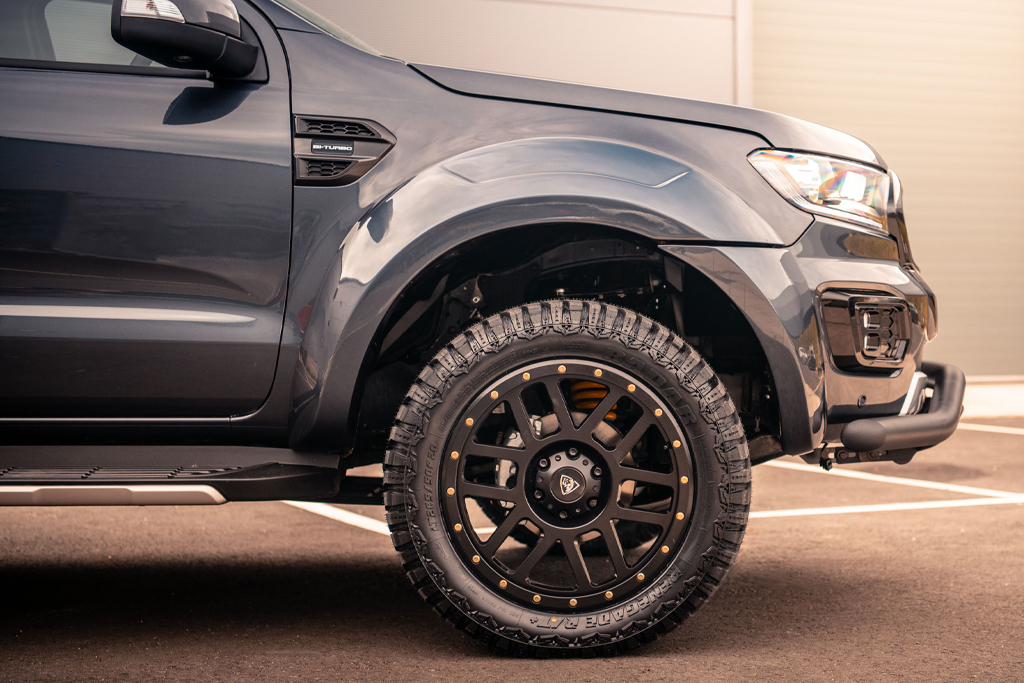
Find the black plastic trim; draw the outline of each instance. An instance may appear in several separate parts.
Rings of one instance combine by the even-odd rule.
[[[203,70],[178,69],[170,67],[111,65],[43,60],[0,58],[0,67],[56,71],[68,71],[150,76],[196,79],[207,79],[207,72]]]
[[[966,380],[963,372],[954,365],[924,362],[920,368],[934,383],[934,392],[926,412],[908,416],[895,416],[857,420],[847,425],[842,431],[841,440],[845,447],[856,452],[885,451],[930,447],[942,442],[951,436],[956,429],[962,410]]]

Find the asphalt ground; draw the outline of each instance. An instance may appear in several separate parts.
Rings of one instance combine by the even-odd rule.
[[[671,634],[651,646],[618,658],[558,661],[514,660],[497,654],[440,620],[412,589],[386,535],[283,503],[235,503],[217,507],[75,508],[0,508],[0,681],[558,681],[1004,681],[1024,681],[1024,505],[1006,494],[1024,494],[1024,434],[960,430],[948,442],[921,454],[909,465],[879,464],[844,467],[842,471],[873,475],[865,479],[801,467],[797,459],[754,468],[754,513],[736,566],[711,602]],[[874,474],[951,485],[954,490],[878,480]],[[382,510],[349,508],[372,529]],[[986,419],[985,424],[1024,430],[1024,419]]]

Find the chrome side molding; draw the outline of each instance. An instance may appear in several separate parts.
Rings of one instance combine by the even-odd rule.
[[[211,486],[202,485],[11,485],[0,487],[0,506],[96,506],[119,505],[218,505],[228,502],[221,493]]]

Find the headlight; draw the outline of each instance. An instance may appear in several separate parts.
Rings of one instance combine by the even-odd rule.
[[[886,207],[889,191],[889,179],[886,173],[868,166],[823,156],[771,150],[761,150],[748,155],[748,160],[776,191],[796,206],[810,212],[853,222],[886,232]]]

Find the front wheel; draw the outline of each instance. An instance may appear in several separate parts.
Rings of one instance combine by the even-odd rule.
[[[673,332],[634,312],[604,303],[558,300],[522,306],[484,320],[454,339],[429,363],[408,392],[391,433],[385,467],[385,502],[393,540],[413,584],[434,607],[458,626],[497,647],[519,654],[615,653],[664,634],[703,604],[718,586],[737,554],[749,511],[750,473],[746,443],[736,411],[721,382],[703,359]]]

